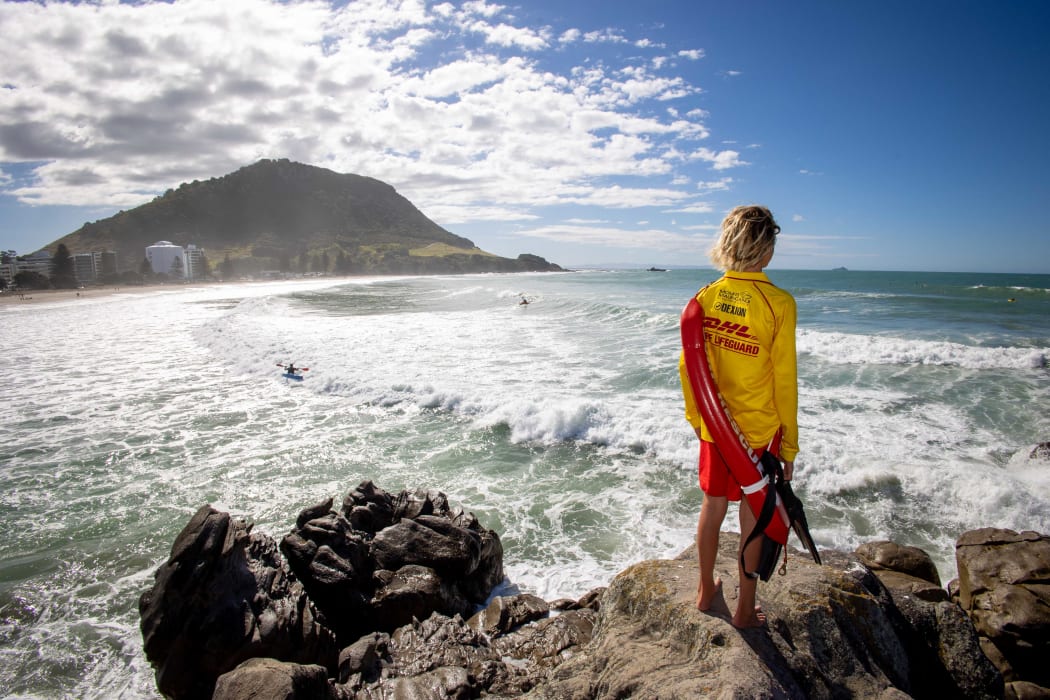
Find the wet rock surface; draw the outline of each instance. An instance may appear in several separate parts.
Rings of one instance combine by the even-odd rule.
[[[1003,529],[985,528],[964,533],[957,541],[956,550],[959,578],[952,587],[953,597],[972,620],[980,639],[981,648],[1000,670],[1007,681],[1007,697],[1050,697],[1050,552],[1050,536],[1030,531],[1018,532]]]

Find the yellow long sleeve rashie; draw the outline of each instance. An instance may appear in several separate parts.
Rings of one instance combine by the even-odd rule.
[[[795,301],[791,295],[772,284],[765,274],[731,271],[696,294],[705,314],[704,338],[713,377],[733,416],[752,448],[765,448],[778,430],[782,431],[780,458],[792,462],[798,453],[796,327],[797,314]],[[687,378],[683,355],[680,359],[679,367],[688,421],[701,431],[701,439],[714,442],[701,418]]]

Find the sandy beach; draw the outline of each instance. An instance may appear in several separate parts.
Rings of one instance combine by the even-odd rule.
[[[196,281],[184,283],[173,283],[88,287],[80,289],[53,289],[13,292],[6,290],[0,293],[0,308],[4,308],[86,300],[98,300],[117,295],[139,295],[151,293],[168,294],[198,290],[226,285],[244,287],[260,286],[269,287],[279,285],[320,287],[332,285],[349,278],[325,276],[317,277],[274,280],[259,279],[251,280],[241,279],[227,282],[219,281]]]
[[[80,299],[98,299],[117,294],[137,294],[156,291],[176,291],[205,286],[211,286],[219,283],[209,282],[201,282],[190,285],[168,284],[93,287],[79,289],[58,289],[32,290],[20,292],[3,291],[0,295],[0,305],[30,305],[34,304],[73,301]]]

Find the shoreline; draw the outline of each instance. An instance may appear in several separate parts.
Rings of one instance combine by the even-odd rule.
[[[210,281],[197,281],[182,283],[160,283],[136,285],[87,287],[79,289],[50,289],[13,292],[6,290],[0,293],[0,307],[14,307],[63,302],[96,301],[120,295],[141,295],[155,293],[176,293],[196,291],[226,286],[235,287],[323,281],[333,285],[352,278],[334,277],[321,277],[305,279]]]
[[[7,290],[0,291],[0,308],[39,304],[85,300],[99,300],[118,295],[134,295],[161,292],[177,293],[226,286],[244,286],[306,283],[312,285],[320,282],[322,286],[331,286],[358,281],[368,281],[382,279],[402,279],[408,277],[429,277],[438,275],[377,274],[373,275],[353,275],[306,277],[283,279],[241,279],[226,281],[196,281],[181,283],[157,283],[137,285],[87,287],[79,289],[49,289],[14,292]],[[533,274],[528,272],[510,272],[506,273],[476,273],[485,275],[492,274],[506,274],[510,275]]]
[[[0,294],[0,306],[18,306],[57,302],[84,300],[95,300],[122,294],[134,294],[161,291],[183,291],[203,286],[215,286],[223,283],[215,282],[199,282],[190,284],[153,284],[118,286],[90,287],[79,289],[49,289],[18,292],[5,291]]]

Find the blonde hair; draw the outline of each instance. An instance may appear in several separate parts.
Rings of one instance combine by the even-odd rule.
[[[716,267],[724,271],[732,270],[741,271],[761,265],[767,255],[771,253],[780,230],[768,208],[756,204],[735,207],[723,220],[720,237],[709,252],[709,257]]]

